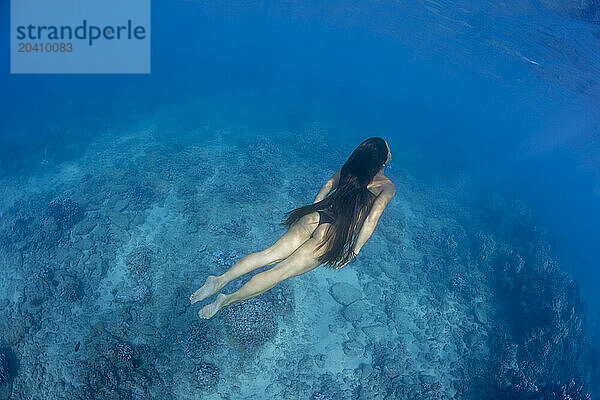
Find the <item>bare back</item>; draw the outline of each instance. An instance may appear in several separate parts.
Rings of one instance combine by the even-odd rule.
[[[358,250],[371,235],[383,210],[394,195],[395,191],[395,186],[391,180],[382,174],[377,174],[367,186],[367,189],[376,197],[367,213],[367,219],[365,220],[361,229],[362,235],[359,234],[359,243]],[[333,186],[337,186],[340,169],[334,176],[328,181],[317,197],[316,202],[325,189],[328,193]],[[313,237],[319,240],[324,239],[326,230],[329,224],[323,224],[317,228],[313,234]],[[328,189],[326,185],[331,185]]]

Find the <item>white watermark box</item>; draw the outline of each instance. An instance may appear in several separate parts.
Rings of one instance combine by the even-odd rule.
[[[11,46],[10,51],[11,73],[150,73],[150,0],[11,0]]]

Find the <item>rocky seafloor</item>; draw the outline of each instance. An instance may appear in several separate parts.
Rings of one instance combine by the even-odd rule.
[[[428,187],[400,167],[387,173],[397,185],[396,195],[381,218],[376,231],[355,262],[336,272],[324,268],[287,280],[260,296],[221,310],[210,321],[197,318],[197,310],[213,298],[190,307],[189,296],[209,274],[221,274],[240,257],[269,246],[285,231],[279,223],[287,210],[312,201],[319,188],[352,150],[349,144],[333,150],[326,130],[315,124],[263,137],[241,126],[205,126],[179,135],[157,122],[134,127],[118,135],[109,131],[89,144],[78,157],[56,163],[46,161],[29,174],[13,171],[3,176],[0,191],[0,399],[315,399],[588,399],[598,388],[597,352],[576,282],[562,272],[547,238],[524,203],[496,193],[477,193],[465,182]],[[226,285],[225,294],[234,291],[250,278],[250,274]]]

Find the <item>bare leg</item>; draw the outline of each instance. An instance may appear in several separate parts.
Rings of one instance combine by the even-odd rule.
[[[209,275],[206,280],[203,286],[190,296],[191,305],[206,298],[218,292],[229,282],[257,268],[274,263],[278,260],[273,260],[273,256],[269,254],[269,249],[261,252],[253,253],[242,258],[229,268],[226,272],[219,276]]]
[[[263,266],[272,264],[284,260],[310,238],[318,224],[319,220],[318,212],[304,215],[300,220],[290,227],[286,233],[270,247],[262,251],[250,254],[242,258],[229,268],[226,272],[219,276],[209,275],[206,280],[203,286],[190,296],[191,305],[216,293],[231,281],[245,274]]]
[[[305,273],[315,268],[320,264],[313,254],[316,242],[315,239],[310,239],[289,257],[270,269],[262,272],[255,275],[237,291],[228,295],[220,293],[214,303],[208,304],[199,311],[200,318],[210,318],[223,307],[249,299],[265,292],[270,289],[283,280],[287,278]]]

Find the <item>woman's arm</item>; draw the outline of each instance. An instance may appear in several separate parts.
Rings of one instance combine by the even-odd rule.
[[[385,186],[383,190],[375,200],[368,215],[367,215],[359,232],[353,251],[357,255],[362,247],[371,236],[383,211],[389,202],[394,196],[396,189],[394,184],[391,182]]]
[[[324,199],[332,190],[336,188],[339,182],[340,175],[341,171],[341,166],[332,176],[322,187],[318,193],[313,203],[313,204],[318,202]]]

